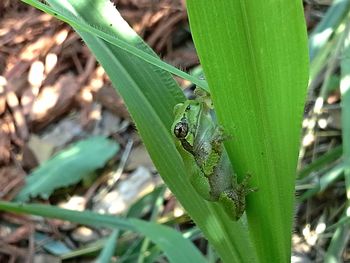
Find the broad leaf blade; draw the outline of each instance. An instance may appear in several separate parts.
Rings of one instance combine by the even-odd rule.
[[[95,137],[80,141],[66,149],[62,150],[51,159],[41,165],[26,178],[26,185],[24,186],[16,197],[16,201],[25,201],[30,197],[40,196],[43,198],[48,198],[52,192],[54,190],[60,187],[68,186],[78,182],[85,176],[90,174],[97,169],[102,167],[119,149],[119,145],[114,142],[103,137]]]
[[[295,174],[298,154],[301,120],[306,92],[308,72],[308,61],[306,32],[301,1],[286,1],[282,0],[264,1],[259,0],[253,1],[224,1],[210,0],[202,1],[188,0],[187,4],[193,37],[212,95],[219,121],[233,139],[225,144],[234,167],[241,179],[247,173],[252,175],[251,185],[258,187],[258,191],[249,195],[247,211],[250,231],[261,262],[268,262],[272,259],[277,262],[290,262],[292,223],[293,218]]]

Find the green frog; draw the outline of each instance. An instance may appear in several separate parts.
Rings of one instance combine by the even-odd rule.
[[[248,187],[249,175],[246,176],[241,183],[237,183],[237,177],[233,170],[223,143],[228,137],[221,126],[217,125],[213,118],[212,104],[209,95],[202,91],[196,99],[186,101],[175,106],[174,111],[175,118],[171,130],[175,138],[180,142],[178,146],[183,148],[186,151],[181,151],[187,168],[190,175],[189,179],[198,194],[208,201],[216,202],[220,203],[230,218],[236,221],[242,216],[245,210],[245,196],[257,189]],[[193,162],[186,162],[185,158],[193,158],[197,166],[193,168]]]

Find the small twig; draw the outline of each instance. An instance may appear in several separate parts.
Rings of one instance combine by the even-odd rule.
[[[108,182],[106,187],[97,194],[93,199],[94,202],[97,202],[101,200],[114,186],[121,176],[124,169],[129,156],[133,145],[133,140],[129,139],[126,146],[123,154],[120,161],[118,168],[115,173],[111,174],[113,175],[108,174],[99,180],[94,183],[85,196],[85,201],[90,199],[93,193],[101,183],[107,180],[111,177],[112,177],[110,181]]]

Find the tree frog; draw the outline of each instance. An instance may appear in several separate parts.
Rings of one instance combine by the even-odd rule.
[[[237,221],[243,214],[245,210],[245,195],[256,190],[248,187],[249,176],[246,176],[241,183],[237,183],[237,177],[234,173],[223,143],[227,137],[224,132],[222,127],[217,125],[213,119],[211,113],[212,104],[208,94],[204,95],[202,94],[193,100],[188,100],[175,106],[174,111],[175,119],[171,128],[172,133],[185,151],[181,150],[184,161],[190,175],[189,179],[195,189],[205,200],[220,203],[226,212],[233,220]],[[194,159],[197,167],[193,167],[193,161],[189,161],[188,157]]]

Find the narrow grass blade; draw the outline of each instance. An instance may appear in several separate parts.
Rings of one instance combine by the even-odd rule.
[[[312,61],[317,55],[325,46],[341,22],[341,21],[347,13],[350,6],[350,1],[346,0],[334,0],[332,5],[327,11],[323,19],[317,26],[312,33],[309,38],[309,42],[310,60]]]
[[[342,257],[342,255],[348,244],[347,244],[350,237],[350,228],[348,224],[344,225],[342,225],[338,227],[332,237],[331,242],[328,248],[326,253],[324,262],[327,263],[334,263],[343,262]]]
[[[172,262],[205,262],[204,258],[190,241],[183,238],[181,234],[170,228],[165,226],[150,222],[146,222],[138,219],[126,219],[108,215],[102,215],[88,211],[80,212],[43,205],[25,205],[17,203],[4,202],[0,201],[0,210],[10,212],[30,214],[51,218],[55,218],[92,226],[97,227],[106,227],[119,230],[128,230],[137,232],[146,236],[160,247],[171,261]],[[179,258],[182,261],[178,261]]]
[[[111,261],[111,259],[114,254],[116,248],[118,235],[119,231],[117,230],[113,230],[113,231],[107,240],[104,247],[95,262],[98,263],[110,263]]]
[[[323,76],[322,76],[324,68],[327,66],[328,60],[328,59],[334,48],[342,32],[341,33],[341,28],[343,28],[343,22],[336,30],[336,31],[331,39],[326,44],[323,49],[320,50],[317,55],[313,60],[310,65],[309,80],[310,85],[309,86],[309,90],[312,90],[316,88],[320,83],[319,79],[323,79]]]
[[[298,202],[302,202],[318,193],[323,191],[329,186],[337,180],[343,175],[345,165],[342,161],[320,177],[319,182],[315,183],[314,187],[308,190],[299,197],[298,198]]]
[[[343,149],[341,145],[336,147],[320,157],[304,168],[298,173],[298,179],[301,179],[305,177],[312,172],[315,171],[322,169],[324,166],[328,165],[334,161],[341,157]]]
[[[249,195],[247,209],[249,230],[261,262],[289,262],[291,254],[291,239],[294,204],[294,192],[296,168],[300,138],[301,122],[308,80],[308,61],[306,29],[301,1],[286,1],[282,0],[268,1],[261,0],[249,1],[240,0],[234,1],[224,1],[210,0],[202,1],[188,0],[187,4],[193,37],[210,89],[219,121],[233,139],[226,142],[225,146],[235,169],[240,179],[248,173],[252,176],[251,185],[257,187],[258,191]]]
[[[98,241],[91,243],[90,242],[87,246],[79,248],[70,252],[64,254],[59,257],[63,260],[66,260],[86,255],[95,254],[103,249],[104,246],[107,241],[107,239],[99,239]]]
[[[165,188],[163,188],[162,191],[160,191],[158,196],[156,200],[155,201],[150,218],[150,221],[156,221],[156,220],[161,209],[162,205],[164,201],[164,196]],[[150,245],[150,240],[146,238],[145,238],[142,243],[140,250],[139,256],[137,262],[138,263],[143,263],[146,261],[147,253],[148,250]]]
[[[159,186],[161,187],[156,188],[151,192],[144,196],[140,199],[133,203],[127,212],[126,216],[129,217],[142,218],[144,217],[146,213],[150,213],[152,210],[153,206],[157,199],[160,193],[165,190],[165,185]]]
[[[329,232],[339,227],[350,223],[350,218],[349,216],[345,216],[343,217],[336,223],[328,227],[327,226],[326,232]]]

